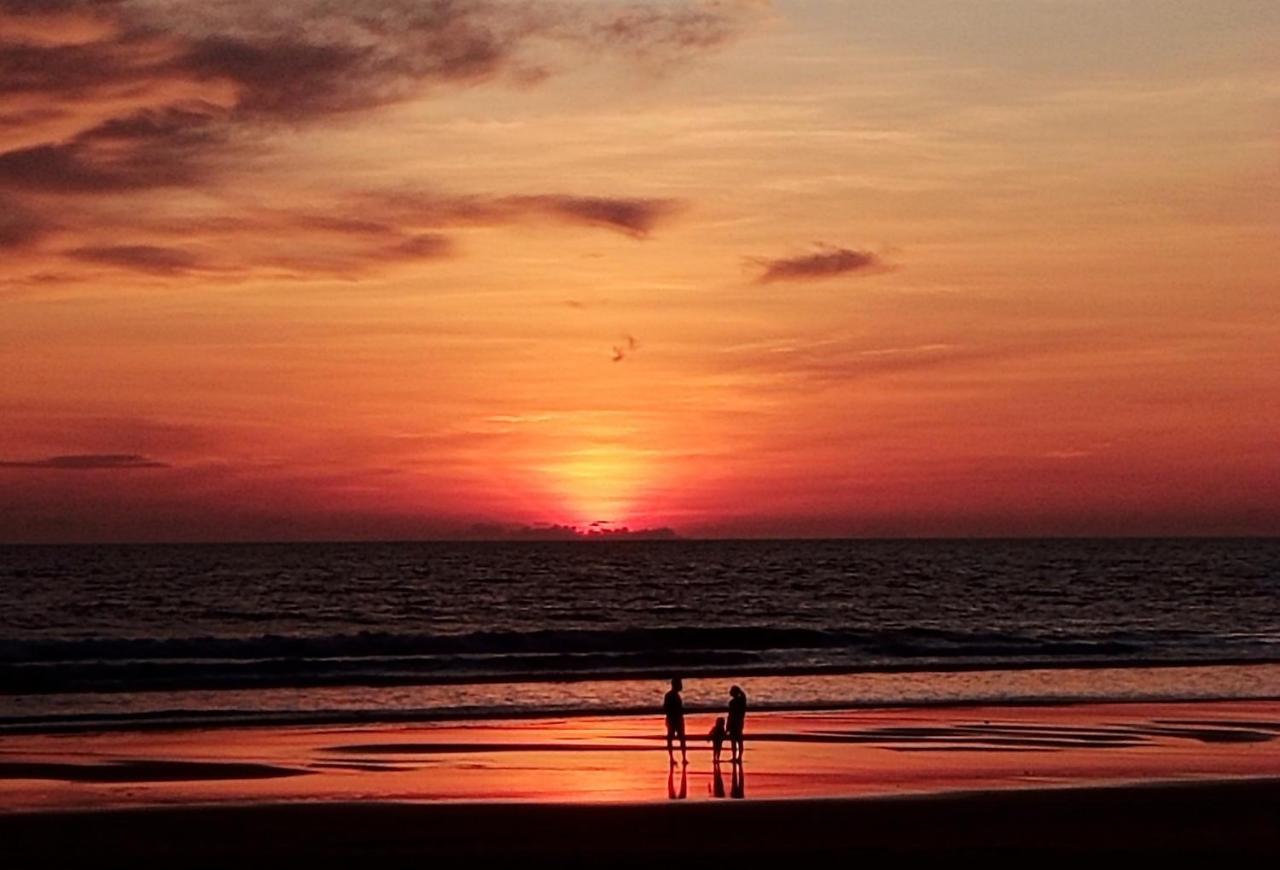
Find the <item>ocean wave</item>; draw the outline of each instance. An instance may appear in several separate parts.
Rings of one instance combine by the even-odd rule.
[[[879,630],[735,626],[701,628],[691,627],[602,629],[553,629],[518,632],[486,631],[456,634],[364,632],[310,636],[265,634],[243,637],[200,637],[0,641],[0,664],[85,661],[315,658],[616,653],[668,650],[699,651],[736,650],[747,651],[857,649],[874,654],[893,656],[964,654],[1018,655],[1023,654],[1121,654],[1170,643],[1204,639],[1201,635],[1186,632],[1118,633],[1069,636],[911,628]]]
[[[374,686],[539,680],[628,679],[672,674],[758,674],[1086,666],[1102,663],[1153,664],[1271,660],[1275,649],[1253,639],[1216,637],[1187,632],[1118,632],[1083,635],[948,631],[915,627],[879,631],[740,626],[711,628],[573,629],[455,634],[360,633],[294,637],[273,635],[233,638],[114,639],[62,639],[0,643],[0,694],[28,694],[359,685]]]

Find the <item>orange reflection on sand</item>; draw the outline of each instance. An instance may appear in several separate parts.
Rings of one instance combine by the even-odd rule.
[[[639,802],[666,800],[683,792],[687,800],[716,800],[744,790],[747,799],[827,797],[1152,780],[1280,776],[1280,701],[1009,707],[1002,706],[751,714],[745,764],[739,772],[726,760],[718,783],[707,742],[693,739],[688,769],[669,767],[658,716],[329,728],[307,727],[0,737],[0,805],[9,810],[237,801],[442,801]],[[710,715],[689,716],[689,734],[706,733]]]

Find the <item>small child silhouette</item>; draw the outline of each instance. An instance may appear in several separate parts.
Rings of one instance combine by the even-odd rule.
[[[726,721],[724,717],[718,717],[714,725],[707,735],[708,739],[712,741],[714,762],[719,763],[721,755],[723,743],[727,736]]]

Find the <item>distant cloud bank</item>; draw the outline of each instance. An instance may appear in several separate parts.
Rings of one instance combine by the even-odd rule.
[[[558,524],[530,525],[491,523],[477,523],[458,535],[461,539],[478,540],[562,541],[616,539],[657,540],[677,539],[678,535],[673,529],[667,527],[632,530],[626,527],[611,529],[601,524],[593,524],[585,528]]]

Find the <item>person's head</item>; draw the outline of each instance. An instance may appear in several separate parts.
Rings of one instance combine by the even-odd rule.
[[[717,717],[715,724],[716,729],[722,731],[725,729],[726,721],[724,717]]]
[[[730,692],[731,697],[741,697],[744,693],[742,689],[738,685],[734,685],[730,688]]]
[[[683,690],[683,685],[681,677],[674,677],[671,681],[671,685],[673,690],[678,692]]]

